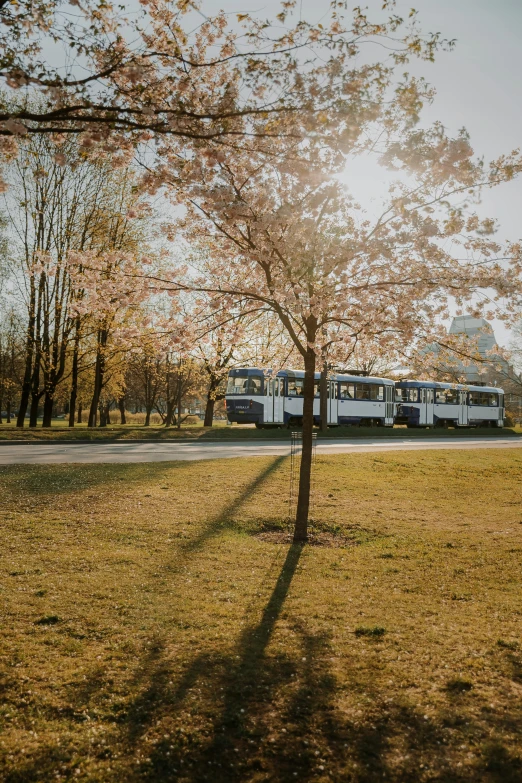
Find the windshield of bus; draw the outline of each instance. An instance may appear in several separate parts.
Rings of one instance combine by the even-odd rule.
[[[263,395],[263,375],[249,375],[245,374],[238,374],[233,376],[229,376],[226,392],[227,395]]]

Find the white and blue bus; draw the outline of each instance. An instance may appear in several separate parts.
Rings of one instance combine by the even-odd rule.
[[[426,381],[417,381],[409,380],[395,383],[396,397],[396,407],[395,424],[405,424],[409,427],[504,427],[504,391],[496,387],[474,386]]]
[[[304,379],[304,371],[282,370],[276,374],[264,373],[260,368],[242,368],[229,371],[226,395],[227,418],[232,423],[254,423],[256,427],[287,426],[298,426],[302,424]],[[392,427],[394,422],[394,382],[388,379],[339,374],[329,377],[327,384],[327,410],[329,426],[348,425],[379,426]],[[320,403],[319,390],[320,376],[317,372],[315,379],[314,422],[320,424]]]

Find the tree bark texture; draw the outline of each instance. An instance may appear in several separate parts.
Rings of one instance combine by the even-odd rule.
[[[69,416],[68,427],[75,427],[75,416],[77,396],[78,386],[78,373],[79,351],[79,330],[78,323],[79,319],[77,319],[76,329],[71,371],[71,387],[69,405]]]
[[[38,411],[40,400],[43,393],[39,391],[40,373],[40,352],[37,343],[34,359],[34,363],[31,381],[31,398],[30,409],[29,426],[33,428],[37,426]]]
[[[110,403],[104,403],[100,402],[99,409],[99,418],[100,422],[99,427],[105,427],[112,422],[110,422]]]
[[[107,330],[102,328],[98,331],[97,350],[95,369],[95,374],[93,394],[89,413],[88,426],[91,428],[96,426],[97,416],[97,411],[104,382],[105,368],[105,351],[108,335]]]
[[[294,543],[306,542],[308,537],[308,520],[310,504],[311,478],[312,465],[314,382],[316,356],[313,350],[308,347],[305,359],[305,371],[303,395],[303,412],[302,449],[297,508],[293,539]]]
[[[120,414],[120,424],[124,426],[127,422],[126,421],[125,399],[125,395],[122,395],[118,400],[118,407]]]
[[[215,404],[216,401],[210,390],[209,391],[207,397],[205,412],[204,422],[203,427],[213,427],[213,420]]]
[[[42,427],[51,427],[52,423],[52,416],[54,403],[54,399],[50,391],[46,390],[44,397],[44,401],[42,419]]]
[[[164,425],[166,427],[171,427],[173,423],[174,415],[175,401],[172,397],[171,399],[167,399],[167,407]]]
[[[35,311],[36,305],[36,289],[34,277],[30,277],[30,293],[25,348],[25,361],[24,376],[22,386],[21,398],[17,418],[17,427],[23,428],[30,398],[32,370],[34,347]]]
[[[324,361],[321,369],[320,386],[320,429],[322,433],[327,432],[328,426],[328,369],[327,362]]]

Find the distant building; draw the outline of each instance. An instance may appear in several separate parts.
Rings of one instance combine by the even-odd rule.
[[[491,353],[497,344],[491,324],[483,318],[474,318],[468,315],[454,317],[448,334],[465,334],[472,339],[478,338],[477,346],[479,354],[490,366],[471,363],[467,365],[462,362],[458,362],[457,373],[461,375],[464,382],[475,385],[487,385],[490,381],[486,375],[490,375],[489,370],[495,369],[494,375],[500,374],[509,376],[512,370],[506,361],[500,356]]]
[[[464,334],[474,341],[472,353],[478,352],[482,362],[470,360],[468,365],[464,359],[454,358],[446,367],[440,363],[434,370],[435,374],[439,374],[441,379],[458,381],[472,385],[496,385],[504,387],[513,392],[521,387],[521,379],[510,364],[501,356],[494,351],[497,344],[491,324],[483,318],[475,318],[468,315],[454,317],[448,333],[454,335]],[[426,348],[426,353],[439,354],[440,348],[436,345],[431,345]]]
[[[452,335],[465,335],[474,340],[470,354],[477,351],[483,362],[466,362],[465,358],[460,359],[455,355],[448,363],[446,367],[440,359],[435,361],[432,368],[426,367],[426,371],[436,380],[450,380],[475,385],[496,385],[501,386],[505,380],[513,380],[516,384],[520,384],[520,380],[511,365],[502,357],[494,352],[497,343],[493,329],[490,323],[483,318],[475,318],[469,315],[454,317],[448,332]],[[398,366],[392,371],[393,375],[404,378],[410,376],[412,370],[406,366]],[[430,344],[421,353],[438,356],[442,349],[436,344]]]
[[[467,315],[455,317],[453,320],[449,330],[449,334],[459,334],[464,333],[471,338],[475,338],[479,334],[478,343],[479,352],[483,357],[497,345],[492,326],[483,318],[476,318]]]

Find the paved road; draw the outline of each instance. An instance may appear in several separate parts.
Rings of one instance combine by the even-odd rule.
[[[147,443],[133,442],[107,443],[35,444],[28,445],[0,444],[0,465],[17,464],[97,463],[131,463],[182,460],[197,460],[272,455],[287,455],[291,451],[289,442],[274,441],[236,442],[230,443],[225,442],[203,443]],[[500,437],[481,438],[411,439],[406,438],[343,440],[318,442],[317,454],[328,454],[437,449],[514,448],[522,448],[522,438]]]

